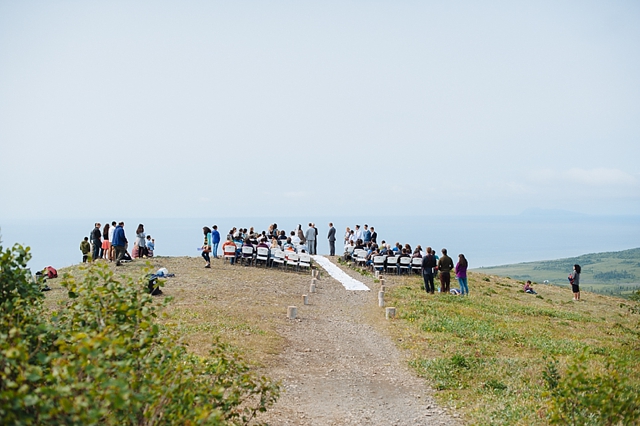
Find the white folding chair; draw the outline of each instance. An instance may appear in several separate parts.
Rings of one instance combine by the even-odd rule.
[[[254,248],[251,246],[243,246],[241,250],[241,261],[244,265],[245,261],[249,261],[249,266],[251,266],[253,262],[253,258]]]
[[[358,252],[355,257],[355,263],[358,265],[363,265],[363,267],[366,263],[367,250],[358,250]]]
[[[411,267],[412,272],[415,272],[419,274],[421,273],[422,258],[412,258]]]
[[[258,262],[264,262],[265,264],[265,268],[268,264],[269,260],[269,249],[268,249],[264,247],[258,247],[256,256],[255,261],[256,267],[258,264]]]
[[[396,256],[388,256],[386,260],[387,265],[386,267],[387,273],[391,270],[397,274],[398,272],[398,257]]]
[[[275,249],[273,258],[272,259],[272,266],[275,265],[279,267],[281,266],[285,266],[285,256],[283,251],[278,249]]]
[[[234,259],[236,254],[236,248],[235,246],[227,245],[228,246],[224,246],[223,251],[224,261],[226,262],[227,260]]]
[[[302,253],[300,254],[299,255],[299,259],[298,268],[311,268],[311,256],[307,253]]]
[[[286,257],[286,261],[285,268],[288,268],[289,266],[294,267],[297,269],[299,264],[299,255],[292,251],[286,251],[285,253]]]
[[[384,271],[384,268],[386,258],[386,256],[378,255],[380,256],[374,256],[373,260],[373,264],[374,270]]]
[[[398,269],[398,273],[402,274],[402,271],[406,271],[407,273],[410,271],[411,267],[411,263],[412,259],[409,257],[400,257],[399,260]]]

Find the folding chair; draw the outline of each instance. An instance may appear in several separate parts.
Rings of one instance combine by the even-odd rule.
[[[258,247],[256,256],[255,261],[256,267],[258,264],[258,262],[263,262],[265,263],[265,267],[268,266],[269,258],[269,249],[268,249],[264,247]]]

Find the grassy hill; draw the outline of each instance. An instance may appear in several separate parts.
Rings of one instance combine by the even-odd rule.
[[[565,259],[531,262],[474,269],[478,272],[511,278],[522,281],[529,280],[540,283],[547,281],[551,284],[564,286],[568,286],[567,277],[572,270],[574,264],[582,265],[581,288],[595,293],[624,296],[640,288],[640,248],[636,248],[617,252],[593,253]]]
[[[623,413],[625,407],[638,412],[637,396],[640,391],[640,365],[637,361],[640,350],[640,303],[583,291],[581,302],[573,302],[570,289],[557,286],[535,285],[538,295],[524,294],[519,280],[471,272],[469,278],[470,297],[462,297],[442,294],[426,295],[419,276],[386,275],[386,304],[397,308],[397,317],[391,321],[384,320],[384,309],[378,308],[375,291],[371,295],[371,309],[363,319],[392,336],[399,346],[407,352],[410,366],[432,386],[440,404],[456,410],[464,424],[495,425],[544,425],[552,423],[555,414],[562,412],[563,395],[569,395],[581,414],[592,415],[588,410],[604,400],[610,405],[602,410]],[[299,300],[300,275],[260,268],[233,267],[216,261],[210,270],[204,269],[199,258],[156,258],[149,261],[153,270],[163,265],[177,276],[166,280],[165,293],[176,298],[160,321],[183,338],[194,353],[205,357],[212,338],[216,337],[231,344],[255,366],[267,373],[287,343],[277,331],[286,322],[282,308]],[[50,307],[66,299],[66,294],[53,279],[47,297]],[[117,272],[137,276],[145,271],[143,262],[135,262]],[[639,424],[637,415],[635,422],[574,422],[558,420],[558,424]],[[378,284],[368,272],[362,272],[361,280],[375,290]],[[84,274],[77,266],[65,271],[80,277]],[[627,406],[620,403],[627,396]],[[590,396],[598,401],[589,404]],[[567,264],[577,263],[567,258]]]

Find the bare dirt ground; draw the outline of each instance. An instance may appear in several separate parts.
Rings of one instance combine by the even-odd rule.
[[[456,414],[450,415],[436,405],[432,397],[432,391],[406,367],[406,359],[380,327],[384,327],[377,318],[383,317],[382,308],[377,307],[377,292],[379,285],[369,278],[347,271],[353,277],[364,282],[374,291],[346,291],[339,282],[323,274],[316,294],[310,295],[311,305],[298,306],[298,319],[284,324],[277,332],[286,338],[285,349],[268,373],[283,382],[284,392],[276,405],[263,419],[274,425],[448,425],[459,424]],[[302,279],[311,282],[309,276]]]

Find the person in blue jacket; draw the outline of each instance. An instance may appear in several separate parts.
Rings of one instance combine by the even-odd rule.
[[[113,237],[111,244],[114,248],[116,261],[116,266],[121,266],[121,261],[125,254],[126,249],[125,248],[127,241],[124,230],[124,222],[119,222],[119,223],[114,232]]]
[[[216,260],[217,259],[219,258],[217,254],[218,248],[220,241],[220,233],[219,233],[217,225],[213,225],[212,230],[213,228],[212,235],[212,250],[213,256]]]

